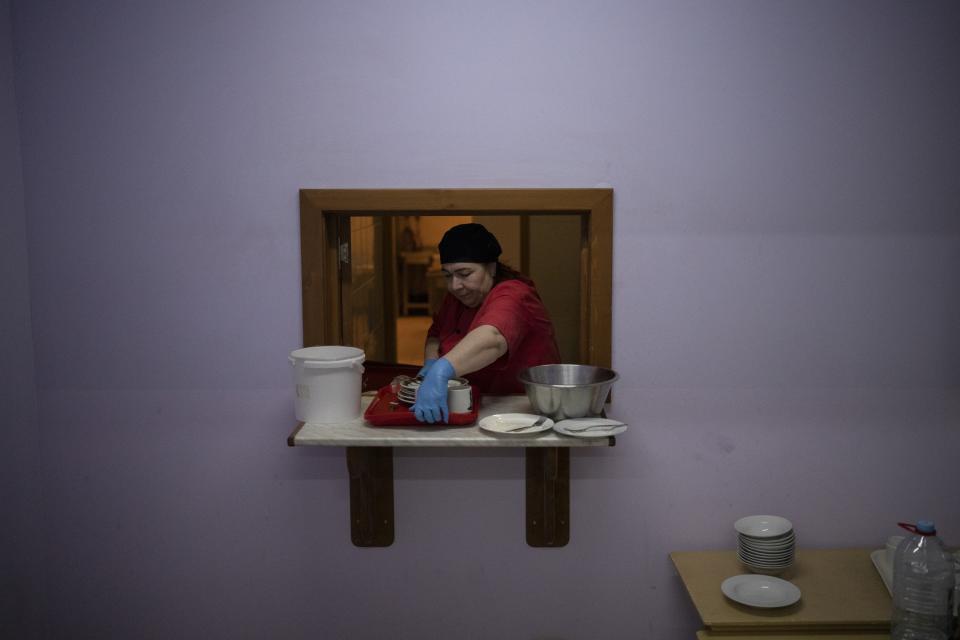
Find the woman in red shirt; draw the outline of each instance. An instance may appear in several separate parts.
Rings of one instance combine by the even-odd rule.
[[[448,290],[428,332],[425,349],[424,379],[419,388],[416,401],[412,409],[420,422],[448,421],[447,383],[451,377],[465,376],[484,393],[497,394],[522,393],[525,389],[516,377],[523,369],[542,364],[560,363],[560,356],[552,323],[532,281],[499,261],[501,248],[495,236],[479,223],[457,225],[446,232],[439,245],[441,264]]]

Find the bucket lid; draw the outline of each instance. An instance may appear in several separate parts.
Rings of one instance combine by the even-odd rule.
[[[313,363],[330,365],[359,363],[364,361],[365,353],[362,349],[346,346],[313,346],[292,351],[289,358],[291,363],[298,362],[305,364]]]

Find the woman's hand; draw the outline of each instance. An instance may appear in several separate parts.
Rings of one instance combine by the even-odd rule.
[[[448,381],[457,374],[451,363],[443,357],[432,364],[417,391],[416,402],[411,408],[418,421],[432,424],[440,421],[447,422],[449,418],[449,412],[447,403]]]

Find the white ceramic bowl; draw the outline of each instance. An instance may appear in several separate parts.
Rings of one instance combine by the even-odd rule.
[[[794,557],[793,553],[779,558],[762,558],[743,553],[744,552],[738,552],[738,557],[740,560],[750,564],[764,565],[768,566],[772,565],[776,565],[780,566],[792,564]]]
[[[759,515],[754,516],[748,516],[740,519],[735,522],[734,526],[738,533],[757,538],[771,538],[785,535],[792,531],[793,527],[792,523],[785,518],[779,516]]]
[[[738,547],[767,552],[774,552],[794,548],[796,545],[794,539],[781,543],[775,544],[756,544],[744,539],[740,539],[738,542]]]
[[[738,545],[738,549],[757,555],[780,555],[788,553],[793,553],[795,549],[795,546],[791,546],[777,549],[760,549],[749,546],[742,545]]]
[[[774,564],[754,563],[740,558],[740,563],[756,573],[775,572],[781,572],[792,567],[793,563]]]
[[[794,554],[791,553],[780,556],[758,556],[741,551],[737,555],[742,559],[760,564],[788,564],[792,562],[794,558]]]
[[[737,547],[739,552],[760,558],[775,558],[787,556],[792,556],[795,552],[796,547],[795,543],[791,542],[787,544],[772,546],[760,546],[739,540]]]
[[[792,542],[796,538],[795,533],[791,530],[785,534],[767,537],[760,537],[747,535],[740,533],[737,534],[739,539],[752,544],[763,545],[774,545],[788,543]]]

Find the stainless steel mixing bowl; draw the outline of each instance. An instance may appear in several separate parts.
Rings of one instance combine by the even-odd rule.
[[[554,364],[531,367],[521,372],[518,377],[525,387],[526,392],[535,413],[547,416],[556,421],[566,419],[601,415],[604,405],[612,387],[619,376],[614,370],[594,366],[574,364]]]

